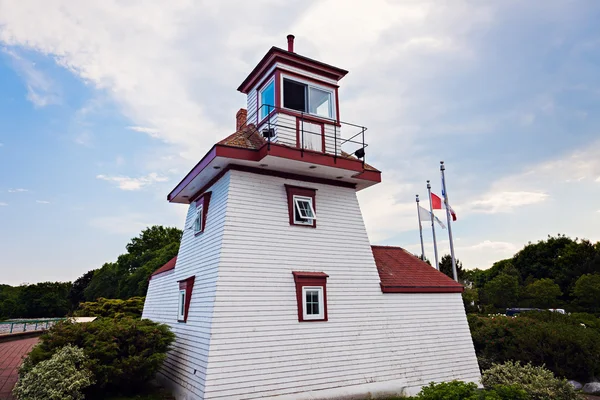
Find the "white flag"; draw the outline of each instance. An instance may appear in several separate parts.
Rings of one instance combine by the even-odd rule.
[[[430,211],[423,208],[423,207],[419,206],[419,217],[421,221],[430,222],[431,220],[431,215]],[[438,219],[434,214],[433,216],[435,221],[439,224],[442,229],[446,229],[446,227],[440,219]]]

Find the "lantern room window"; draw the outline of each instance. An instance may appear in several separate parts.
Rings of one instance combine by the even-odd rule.
[[[267,117],[272,110],[274,110],[275,104],[275,81],[271,80],[259,93],[259,98],[260,112],[259,110],[261,120]]]
[[[315,115],[327,118],[333,118],[333,92],[324,88],[288,79],[283,79],[283,103],[284,107],[290,109]]]

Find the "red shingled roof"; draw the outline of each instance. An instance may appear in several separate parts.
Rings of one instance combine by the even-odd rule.
[[[463,286],[400,247],[382,246],[372,246],[372,250],[380,278],[382,291],[385,293],[459,293],[464,290]]]
[[[170,270],[174,269],[176,264],[177,256],[176,256],[170,260],[164,265],[152,273],[151,277]]]

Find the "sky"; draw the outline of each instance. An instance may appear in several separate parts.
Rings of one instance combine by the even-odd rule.
[[[452,226],[456,255],[466,268],[488,268],[496,261],[511,256],[525,245],[558,233],[600,241],[600,55],[600,3],[594,0],[527,2],[509,0],[500,2],[401,0],[239,1],[148,0],[136,1],[0,0],[0,283],[13,284],[73,280],[125,252],[125,244],[145,227],[157,224],[182,227],[187,206],[167,203],[166,195],[215,142],[234,132],[236,111],[245,105],[245,96],[235,90],[271,46],[286,47],[286,34],[296,35],[295,52],[351,71],[340,83],[340,114],[343,120],[367,127],[367,161],[382,171],[382,183],[358,193],[371,243],[401,246],[415,253],[420,252],[415,193],[427,200],[426,180],[431,180],[434,192],[440,194],[439,161],[445,160],[448,197],[459,218]],[[440,254],[449,253],[447,231],[437,230]],[[430,226],[423,229],[427,258],[433,259]]]

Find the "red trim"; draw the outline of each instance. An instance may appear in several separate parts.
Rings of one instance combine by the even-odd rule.
[[[282,108],[277,110],[277,112],[306,120],[307,122],[311,122],[323,124],[338,125],[336,126],[341,127],[341,124],[339,124],[334,120],[321,117],[309,114],[299,112],[294,110]]]
[[[309,272],[293,271],[294,280],[296,289],[296,295],[298,315],[298,322],[319,322],[328,321],[327,294],[326,286],[328,275],[322,272]],[[304,320],[303,309],[302,286],[321,286],[323,289],[323,299],[324,319],[314,320]]]
[[[276,47],[272,47],[237,89],[239,91],[246,94],[256,85],[256,82],[262,74],[277,62],[281,62],[288,65],[338,81],[346,75],[348,71],[299,55],[295,53],[291,53]]]
[[[403,287],[385,286],[381,283],[381,289],[383,293],[461,293],[464,291],[464,287]]]
[[[276,109],[280,109],[282,107],[281,94],[281,72],[278,68],[275,71],[275,79],[276,83],[275,88],[276,89],[275,96],[275,103]]]
[[[312,205],[316,214],[316,189],[308,188],[301,187],[284,184],[286,189],[288,204],[289,224],[295,226],[300,226],[305,227],[316,228],[316,219],[313,218],[312,225],[302,224],[298,224],[294,222],[294,217],[295,207],[293,197],[294,195],[308,197],[312,198]]]
[[[340,120],[341,122],[339,107],[339,100],[338,89],[336,86],[335,91],[335,99],[336,115],[336,119],[339,127],[340,125],[341,127]]]
[[[325,129],[324,124],[321,124],[321,130],[322,148],[322,152],[325,153],[326,151],[325,134]]]
[[[270,170],[233,164],[228,167],[228,169],[252,173],[269,176],[280,177],[285,179],[296,180],[305,182],[323,184],[340,187],[355,189],[356,185],[352,183],[341,181],[302,175],[298,174],[283,172],[274,170]]]
[[[325,134],[324,123],[319,121],[315,121],[311,119],[304,122],[320,125],[321,129],[321,141],[322,149],[318,152],[325,153]],[[296,147],[302,150],[302,145],[300,133],[300,127],[302,120],[298,117],[296,117]],[[316,149],[312,151],[317,151]],[[313,133],[308,133],[311,134]],[[312,149],[307,149],[310,150]]]
[[[328,166],[358,172],[352,177],[375,182],[381,182],[381,171],[363,170],[362,161],[340,157],[336,157],[332,154],[317,152],[295,148],[275,143],[270,143],[270,152],[268,149],[267,142],[260,149],[248,149],[233,147],[222,145],[215,145],[193,169],[186,176],[166,198],[171,201],[180,194],[191,181],[216,157],[220,157],[250,161],[258,162],[268,155],[317,165]],[[195,198],[190,195],[191,201]]]
[[[191,276],[191,277],[178,281],[179,285],[179,290],[185,290],[184,318],[183,320],[178,320],[178,322],[187,322],[192,293],[195,279],[195,276]],[[179,309],[178,312],[179,314]]]
[[[196,202],[196,208],[197,208],[202,205],[202,224],[201,229],[200,231],[195,233],[196,236],[204,232],[206,223],[210,200],[212,193],[213,192],[204,192],[199,198]]]

